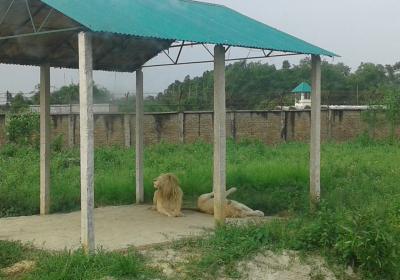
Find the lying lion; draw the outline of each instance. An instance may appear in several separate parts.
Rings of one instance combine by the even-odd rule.
[[[154,187],[156,190],[154,194],[153,201],[153,209],[158,211],[160,213],[165,215],[169,217],[179,217],[183,216],[181,210],[183,193],[179,185],[179,181],[175,175],[170,173],[166,173],[168,174],[163,174],[156,178],[154,182]]]
[[[259,217],[264,217],[264,212],[257,210],[253,210],[245,205],[236,201],[226,199],[225,210],[225,218],[241,218],[254,216]],[[213,215],[214,213],[214,193],[209,193],[201,195],[198,199],[198,207],[200,210],[202,212]],[[230,188],[226,193],[226,197],[238,190],[235,188]]]

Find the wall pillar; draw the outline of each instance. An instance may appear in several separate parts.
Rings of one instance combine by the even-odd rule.
[[[286,142],[287,138],[287,124],[286,115],[286,111],[281,107],[280,125],[281,127],[281,140],[282,142]]]
[[[225,48],[220,45],[216,45],[214,49],[214,159],[213,180],[214,202],[214,217],[217,225],[223,224],[225,220],[224,206],[226,198],[226,104],[225,81]]]
[[[124,140],[125,148],[130,148],[131,146],[131,133],[130,120],[130,116],[129,114],[125,114],[124,117]]]
[[[180,112],[179,114],[178,112],[178,119],[179,135],[179,142],[183,144],[184,142],[184,128],[185,116],[184,112]]]
[[[68,122],[68,144],[69,148],[73,148],[75,143],[75,116],[70,110]]]
[[[144,203],[144,187],[143,174],[144,152],[144,117],[143,88],[143,73],[142,69],[136,70],[136,134],[136,195],[136,203]]]
[[[45,64],[40,66],[40,214],[45,215],[49,214],[50,210],[50,143],[51,139],[50,138],[50,64]]]
[[[94,224],[94,130],[93,107],[93,68],[92,45],[91,34],[84,32],[80,32],[78,36],[79,54],[80,104],[80,139],[81,173],[81,242],[84,250],[88,253],[93,253],[95,249]]]
[[[233,140],[236,141],[236,115],[235,111],[232,111],[230,114],[231,133],[232,137]]]
[[[314,210],[317,206],[320,201],[320,152],[321,130],[321,60],[320,56],[314,55],[312,57],[312,77],[311,110],[311,126],[310,159],[310,201],[311,209]]]
[[[332,110],[328,104],[328,140],[331,141],[332,139],[332,130],[333,122],[333,118],[332,114],[333,114]]]

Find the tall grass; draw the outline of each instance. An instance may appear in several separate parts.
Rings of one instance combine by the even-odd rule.
[[[373,279],[400,279],[400,144],[396,142],[376,142],[363,139],[355,142],[339,144],[327,143],[322,146],[321,175],[322,201],[320,209],[314,215],[308,214],[309,149],[307,144],[293,143],[272,147],[255,142],[227,143],[227,185],[236,187],[240,190],[232,197],[269,214],[286,213],[292,218],[287,222],[247,229],[227,228],[208,238],[207,252],[197,264],[202,267],[213,267],[209,263],[217,260],[229,266],[233,262],[229,255],[218,253],[226,242],[235,243],[244,236],[251,244],[245,248],[241,245],[230,247],[235,257],[244,257],[259,248],[272,245],[299,250],[326,252],[340,262],[359,268],[366,277]],[[202,143],[187,145],[175,145],[163,144],[145,149],[145,168],[144,172],[146,200],[150,203],[153,191],[152,182],[160,173],[173,172],[180,178],[186,206],[194,206],[197,195],[212,190],[212,146]],[[37,150],[12,146],[6,146],[0,150],[0,216],[27,215],[39,213],[39,155]],[[95,194],[96,206],[130,204],[135,200],[134,181],[134,149],[102,148],[95,151]],[[79,152],[74,150],[53,153],[51,162],[52,212],[79,210]]]
[[[238,187],[240,191],[234,197],[271,214],[290,208],[300,209],[305,205],[308,175],[307,166],[307,146],[300,144],[292,144],[275,148],[252,142],[237,144],[229,142],[228,147],[228,186]],[[188,145],[172,145],[164,144],[145,149],[145,167],[144,171],[145,199],[150,203],[153,192],[153,179],[165,172],[174,172],[179,177],[185,194],[185,205],[191,207],[195,206],[196,199],[199,194],[212,191],[212,146],[202,143]],[[11,146],[0,149],[0,190],[2,194],[0,198],[0,216],[8,216],[37,214],[39,210],[39,155],[36,149]],[[133,149],[114,148],[97,149],[95,155],[95,190],[96,206],[123,204],[129,204],[135,201],[135,153]],[[79,209],[80,198],[79,151],[71,151],[53,152],[51,160],[51,212],[69,211]]]
[[[275,214],[281,211],[305,211],[308,206],[308,145],[295,143],[271,147],[255,142],[245,142],[238,144],[229,141],[227,148],[227,187],[236,187],[240,190],[232,197],[242,201],[269,214]],[[400,158],[399,145],[349,143],[345,144],[325,144],[322,148],[322,165],[321,176],[322,195],[332,208],[354,208],[364,205],[365,201],[373,201],[377,203],[386,197],[399,196],[398,183],[400,176],[400,167],[397,163]],[[178,175],[185,194],[185,202],[187,206],[194,206],[196,198],[201,193],[209,192],[212,188],[212,146],[202,143],[187,145],[175,145],[163,144],[146,149],[145,154],[144,180],[146,201],[151,202],[153,191],[152,181],[161,173],[172,172]],[[39,153],[36,149],[11,146],[5,146],[0,152],[0,216],[30,215],[39,213]],[[95,194],[96,206],[127,204],[135,202],[135,150],[112,147],[97,149],[95,155]],[[51,212],[71,211],[79,209],[80,199],[80,182],[79,151],[73,150],[52,153],[51,161]]]
[[[146,265],[146,259],[136,251],[130,250],[124,253],[112,252],[107,252],[99,249],[96,254],[86,255],[81,249],[74,252],[67,251],[53,252],[40,251],[20,244],[16,242],[0,241],[0,279],[49,280],[86,280],[109,279],[164,279],[163,275],[156,269]],[[4,268],[15,263],[27,259],[32,260],[36,263],[31,270],[24,273],[18,273],[15,275],[8,275],[8,278],[2,274],[1,268]]]

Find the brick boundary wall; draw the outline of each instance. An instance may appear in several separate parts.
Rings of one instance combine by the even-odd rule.
[[[233,111],[227,112],[226,124],[228,137],[238,141],[246,139],[255,139],[270,145],[293,141],[308,142],[310,134],[310,110],[279,111],[274,109],[273,111]],[[201,140],[212,144],[213,132],[213,112],[170,112],[168,113],[146,113],[144,119],[144,137],[145,145],[153,145],[161,142],[172,143],[191,143]],[[363,109],[323,109],[321,115],[321,139],[341,142],[353,139],[366,132],[372,137],[380,139],[390,136],[390,128],[383,115],[379,116],[374,128],[362,119]],[[95,146],[121,146],[130,147],[135,145],[135,114],[111,113],[94,115]],[[66,147],[79,146],[79,114],[53,114],[51,123],[52,138],[61,137]],[[6,141],[5,130],[5,115],[0,115],[0,145],[4,145]],[[395,130],[397,135],[400,138],[400,127]]]

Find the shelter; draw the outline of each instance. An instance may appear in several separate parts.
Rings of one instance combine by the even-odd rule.
[[[295,107],[301,109],[305,108],[306,107],[311,107],[311,94],[312,90],[311,86],[307,83],[306,82],[302,82],[294,89],[291,92],[295,94]]]
[[[40,211],[42,215],[48,214],[50,207],[50,127],[49,123],[50,67],[79,68],[80,86],[80,139],[81,163],[81,243],[89,252],[95,249],[93,212],[94,206],[94,186],[93,87],[93,70],[136,72],[136,203],[142,203],[144,198],[143,187],[143,76],[142,67],[160,66],[210,62],[214,62],[214,156],[213,187],[215,194],[215,218],[218,223],[224,222],[223,204],[225,199],[226,157],[226,136],[225,123],[226,117],[225,96],[225,62],[242,58],[226,59],[225,54],[230,47],[241,47],[263,50],[263,56],[250,58],[266,58],[293,55],[312,55],[312,114],[310,173],[311,201],[318,202],[320,194],[320,121],[321,55],[334,57],[335,54],[261,23],[223,6],[188,0],[122,0],[116,1],[100,0],[1,0],[0,5],[0,63],[40,66],[40,154]],[[207,48],[206,44],[215,45],[213,52],[209,51],[214,59],[206,61],[179,62],[181,51],[185,46],[202,45]],[[171,63],[156,65],[144,65],[149,59],[172,48],[180,48],[177,58],[170,57]]]

